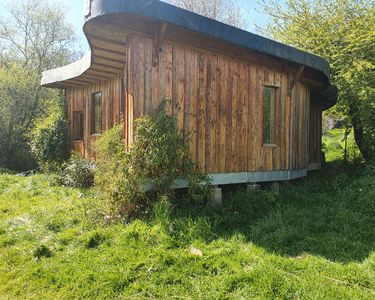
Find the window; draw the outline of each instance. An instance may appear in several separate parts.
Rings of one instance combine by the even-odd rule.
[[[77,111],[73,112],[73,140],[83,140],[84,131],[84,127],[83,112],[81,111]]]
[[[101,92],[97,92],[97,93],[92,94],[91,105],[91,133],[94,134],[100,134],[102,130],[102,119],[101,96]]]
[[[266,86],[264,89],[263,110],[263,144],[272,145],[276,145],[276,103],[277,87],[270,87]]]

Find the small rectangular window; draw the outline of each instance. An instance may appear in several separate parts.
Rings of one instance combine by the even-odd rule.
[[[101,92],[97,92],[97,93],[92,94],[91,105],[91,133],[94,134],[100,134],[102,130],[102,117],[101,96]]]
[[[272,145],[276,144],[276,103],[277,87],[270,87],[266,86],[264,89],[263,110],[263,144],[267,144]]]
[[[83,112],[79,111],[75,111],[74,113],[73,111],[73,140],[80,141],[78,140],[83,140],[84,132],[84,127]]]

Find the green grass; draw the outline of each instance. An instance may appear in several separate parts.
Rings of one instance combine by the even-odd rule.
[[[166,203],[159,204],[154,210],[154,216],[126,224],[105,224],[104,217],[97,208],[99,200],[93,191],[83,191],[55,186],[53,178],[39,175],[25,178],[12,175],[0,175],[0,299],[216,299],[375,299],[375,172],[369,168],[362,167],[340,168],[331,166],[295,183],[284,185],[279,195],[266,191],[247,191],[243,189],[226,190],[223,207],[187,206],[181,200],[173,202],[170,215]],[[193,246],[204,252],[202,257],[189,254]]]
[[[344,161],[344,154],[345,144],[344,140],[345,134],[345,129],[337,128],[338,129],[333,129],[326,132],[323,136],[323,149],[325,153],[326,159],[327,162]],[[348,161],[359,160],[361,156],[358,148],[355,142],[354,138],[353,129],[348,136],[347,149],[347,157]]]

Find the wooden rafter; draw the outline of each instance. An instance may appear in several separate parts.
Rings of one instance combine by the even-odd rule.
[[[116,63],[123,64],[126,62],[124,61],[123,61],[116,59],[111,58],[99,55],[98,55],[94,53],[94,59],[96,58],[101,59],[106,61],[110,61]]]
[[[122,51],[118,51],[107,48],[99,47],[95,46],[94,48],[94,52],[96,50],[107,52],[113,54],[119,55],[121,56],[125,56],[125,50],[121,52]]]
[[[299,80],[304,70],[305,66],[300,66],[296,71],[291,73],[289,77],[289,95],[291,95],[293,90],[295,86]]]
[[[117,70],[116,73],[117,73],[123,69],[122,67],[109,65],[107,64],[99,63],[94,60],[93,64],[93,68],[99,67],[100,69],[100,67],[105,68],[105,71],[109,72],[109,69]]]
[[[162,49],[161,48],[165,35],[167,27],[167,23],[163,22],[162,22],[158,31],[156,31],[154,40],[153,55],[153,65],[154,67],[158,65],[159,63],[159,56]]]

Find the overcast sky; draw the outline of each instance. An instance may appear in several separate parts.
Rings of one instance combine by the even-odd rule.
[[[84,0],[48,0],[66,8],[66,15],[67,21],[73,25],[78,36],[81,45],[83,50],[87,50],[87,44],[86,39],[82,31],[83,24],[84,20],[83,13],[83,4]],[[256,33],[256,29],[255,24],[259,25],[263,25],[268,17],[258,12],[260,9],[259,5],[257,4],[257,0],[239,0],[241,6],[243,7],[246,14],[247,22],[247,30]],[[3,6],[0,6],[0,16],[6,16],[6,12]],[[4,4],[8,0],[0,0],[0,3]]]

